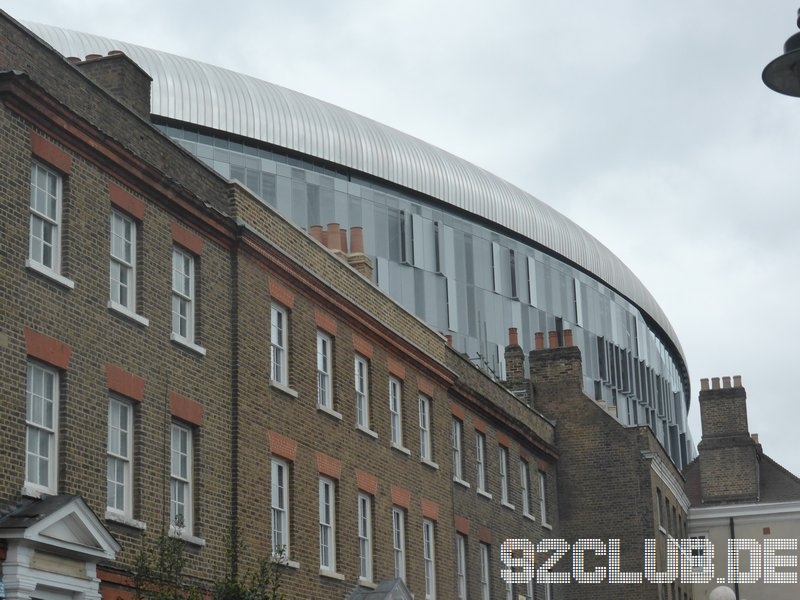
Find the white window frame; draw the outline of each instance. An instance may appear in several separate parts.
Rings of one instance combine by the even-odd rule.
[[[29,230],[29,249],[27,265],[57,279],[61,279],[61,252],[63,193],[63,175],[37,161],[32,161],[31,170],[29,209],[30,213]],[[41,177],[45,178],[45,187],[39,186]],[[45,256],[47,248],[50,252],[49,261]],[[54,184],[55,190],[47,189]],[[49,236],[44,233],[49,230]]]
[[[117,210],[111,210],[109,228],[110,245],[109,286],[109,307],[132,314],[137,314],[137,274],[136,270],[137,254],[137,222],[129,216]]]
[[[189,426],[173,421],[171,428],[170,492],[170,527],[172,532],[182,535],[193,535],[193,431]]]
[[[466,536],[460,533],[456,533],[456,565],[457,569],[456,573],[457,593],[458,600],[467,600],[467,572],[466,567],[467,563],[466,556],[467,543]]]
[[[520,483],[522,498],[522,509],[523,515],[532,519],[534,518],[530,511],[531,506],[530,497],[530,472],[528,463],[524,460],[520,459]]]
[[[52,368],[33,361],[27,363],[26,406],[26,441],[25,494],[38,497],[42,494],[57,494],[58,453],[59,372]]]
[[[463,435],[463,422],[459,419],[453,416],[452,423],[451,437],[452,445],[453,475],[454,481],[461,483],[465,483],[463,479],[464,475]]]
[[[402,382],[398,379],[394,377],[389,377],[389,405],[390,415],[391,437],[392,445],[399,448],[403,447],[402,407]]]
[[[362,356],[357,354],[354,358],[354,384],[356,419],[356,423],[358,427],[367,431],[371,431],[370,426],[369,360]]]
[[[501,503],[509,508],[514,509],[514,505],[510,503],[509,492],[509,478],[508,474],[509,460],[509,451],[505,446],[499,445],[499,457],[501,496]]]
[[[540,508],[540,516],[542,525],[549,526],[547,515],[547,475],[544,471],[538,470],[539,478],[539,486]]]
[[[271,546],[273,559],[280,558],[289,562],[291,549],[289,489],[290,481],[289,463],[282,459],[274,457],[271,460]]]
[[[485,451],[486,443],[486,439],[485,434],[479,431],[476,431],[476,488],[478,492],[491,497],[486,490],[487,477],[486,468],[486,455]]]
[[[289,386],[288,375],[288,339],[289,333],[288,310],[283,306],[272,302],[271,307],[270,354],[270,380],[275,383],[288,387]]]
[[[133,519],[133,442],[134,432],[133,427],[134,421],[133,406],[131,402],[112,395],[108,400],[107,463],[107,511],[129,519]]]
[[[419,409],[419,422],[420,444],[420,456],[422,461],[427,462],[432,462],[432,448],[431,413],[431,400],[426,396],[420,394],[418,399]]]
[[[332,360],[333,356],[332,341],[330,336],[318,330],[316,340],[317,338],[317,403],[318,407],[332,411],[334,409],[333,402],[332,368]]]
[[[423,519],[422,525],[423,531],[423,553],[425,584],[425,600],[435,600],[436,596],[436,575],[435,552],[435,532],[433,520],[428,519]]]
[[[405,513],[401,508],[393,507],[392,512],[392,528],[393,546],[394,568],[394,574],[395,578],[399,578],[405,582],[406,581],[405,548]]]
[[[370,583],[373,581],[373,555],[372,526],[372,497],[364,493],[360,493],[357,498],[358,504],[358,529],[359,551],[359,581]]]
[[[481,600],[490,600],[491,596],[490,558],[489,546],[482,542],[479,544],[480,552],[480,578]]]
[[[196,258],[193,254],[177,246],[173,246],[172,261],[172,339],[191,345],[195,344],[195,332]]]
[[[319,477],[319,514],[320,572],[335,573],[336,569],[336,538],[335,515],[335,481],[326,477]]]

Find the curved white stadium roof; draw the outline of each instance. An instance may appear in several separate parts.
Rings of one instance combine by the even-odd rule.
[[[662,328],[683,358],[683,352],[674,330],[657,302],[641,282],[623,262],[589,233],[545,203],[498,177],[441,149],[375,121],[303,94],[232,71],[175,55],[94,35],[33,23],[24,24],[63,55],[82,57],[121,49],[152,77],[152,113],[159,116],[191,123],[272,144],[351,168],[435,198],[500,225],[552,250],[595,276],[633,302]]]

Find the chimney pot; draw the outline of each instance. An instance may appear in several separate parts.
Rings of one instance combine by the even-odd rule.
[[[728,376],[726,376],[722,378],[722,386],[727,389],[731,387],[731,378]]]
[[[351,253],[364,253],[363,227],[351,227],[350,232],[350,249]]]
[[[549,331],[548,334],[548,338],[549,348],[557,348],[558,346],[558,335],[557,331]]]
[[[758,433],[755,433],[751,434],[751,437],[756,444],[760,444],[759,438],[759,434]]]
[[[709,388],[709,379],[707,378],[702,378],[700,384],[701,382],[701,390],[708,390]]]
[[[450,347],[452,347],[453,343],[453,336],[449,334],[448,333],[445,337],[447,341],[447,345]]]
[[[737,387],[742,387],[742,380],[741,376],[738,375],[733,377],[733,386],[739,388]]]
[[[71,56],[66,58],[66,59],[70,64],[74,65],[78,63],[83,62],[82,61],[79,57]]]
[[[712,385],[712,389],[716,390],[721,388],[720,387],[720,379],[719,377],[715,377],[711,379]]]
[[[95,60],[103,57],[102,56],[102,55],[92,53],[94,54],[88,54],[85,59],[86,61]]]
[[[329,223],[327,230],[327,245],[330,250],[335,251],[341,251],[341,246],[340,227],[338,223]]]
[[[564,331],[564,345],[565,347],[569,347],[573,346],[573,334],[572,330],[568,329]]]
[[[348,252],[347,247],[348,249],[347,230],[345,229],[340,229],[340,248],[346,255]]]
[[[509,346],[515,346],[519,345],[518,342],[518,333],[517,328],[512,327],[508,329],[509,341]]]
[[[321,243],[323,243],[323,228],[319,225],[312,225],[309,230],[311,237]]]
[[[535,350],[544,350],[544,332],[536,332],[534,336],[534,346]]]

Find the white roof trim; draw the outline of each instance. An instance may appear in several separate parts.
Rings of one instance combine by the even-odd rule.
[[[95,560],[99,559],[112,560],[121,549],[120,545],[81,498],[76,496],[67,503],[34,523],[25,529],[7,530],[0,530],[0,538],[26,541],[35,547],[48,548],[56,554],[67,554],[86,560]]]

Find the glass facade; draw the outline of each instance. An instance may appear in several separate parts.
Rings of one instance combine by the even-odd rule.
[[[680,469],[695,456],[687,424],[687,405],[680,358],[669,350],[638,308],[599,281],[531,243],[449,205],[348,170],[245,143],[222,133],[213,136],[188,128],[184,123],[161,123],[161,130],[224,177],[240,181],[282,215],[301,228],[338,223],[342,228],[363,227],[365,252],[374,261],[374,284],[434,328],[452,335],[454,348],[467,354],[476,364],[498,379],[505,379],[504,351],[510,327],[517,327],[524,351],[531,350],[534,332],[573,330],[573,340],[583,354],[584,392],[601,403],[625,425],[649,425]]]

